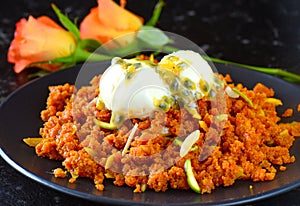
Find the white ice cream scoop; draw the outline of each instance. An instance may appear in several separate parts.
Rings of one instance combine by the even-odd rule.
[[[164,97],[170,97],[170,93],[167,85],[163,81],[155,70],[155,66],[149,62],[133,59],[125,60],[127,59],[114,58],[112,62],[111,66],[106,70],[101,78],[100,85],[100,92],[99,97],[107,108],[113,112],[115,120],[115,124],[120,119],[137,118],[141,119],[151,115],[156,110],[160,110],[159,106],[155,103],[157,99],[161,99]]]
[[[190,90],[194,90],[196,92],[200,92],[202,96],[206,94],[203,88],[201,88],[201,84],[212,85],[214,81],[214,74],[212,69],[208,63],[202,58],[200,54],[189,50],[179,50],[163,57],[159,64],[162,67],[171,70],[177,74],[182,81],[189,80],[191,84],[195,86],[194,88],[190,88]]]
[[[112,111],[112,123],[116,124],[124,119],[135,118],[144,118],[151,115],[154,111],[160,110],[167,111],[175,101],[181,103],[195,117],[197,117],[196,101],[207,94],[207,88],[214,83],[214,74],[208,63],[196,52],[181,50],[165,56],[158,64],[143,60],[135,59],[122,59],[117,57],[112,60],[111,65],[103,74],[101,78],[99,87],[100,91],[98,99],[104,104],[106,108]]]

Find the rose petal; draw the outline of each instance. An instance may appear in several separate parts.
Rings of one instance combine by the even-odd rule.
[[[80,30],[81,38],[91,38],[96,39],[102,43],[104,43],[112,39],[122,35],[130,33],[135,32],[142,26],[142,20],[137,16],[123,8],[119,6],[114,2],[110,0],[98,0],[98,7],[92,8],[89,14],[85,17],[80,25]]]
[[[44,16],[40,17],[36,19],[30,15],[27,21],[23,17],[16,25],[15,36],[9,48],[8,53],[8,61],[15,64],[14,69],[16,73],[18,73],[25,69],[29,64],[36,62],[46,61],[61,57],[65,57],[71,55],[75,49],[76,45],[75,39],[71,33],[66,31],[48,17]],[[47,70],[54,70],[57,68],[52,66],[40,64],[38,66]]]
[[[129,30],[136,31],[142,26],[142,22],[140,18],[134,14],[127,10],[121,7],[111,0],[98,0],[98,9],[99,19],[102,24],[108,27],[112,27],[116,29],[117,30]]]

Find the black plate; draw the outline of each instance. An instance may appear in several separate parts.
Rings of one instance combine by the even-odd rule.
[[[88,65],[89,69],[80,70],[80,66],[73,68],[60,71],[36,80],[24,86],[9,96],[0,106],[0,154],[10,165],[20,172],[38,182],[65,193],[93,201],[104,203],[133,205],[134,204],[152,205],[156,204],[171,205],[223,204],[238,204],[250,202],[272,196],[287,191],[300,185],[300,142],[298,138],[290,151],[297,159],[295,163],[287,166],[286,172],[278,172],[276,179],[274,181],[259,183],[255,183],[248,181],[237,181],[233,186],[225,188],[221,187],[214,190],[212,194],[199,195],[191,191],[169,190],[163,193],[158,193],[148,190],[144,193],[140,194],[134,194],[132,188],[113,186],[112,182],[105,181],[105,191],[97,191],[92,180],[80,178],[73,184],[69,183],[67,178],[63,179],[54,178],[50,173],[52,169],[62,166],[60,162],[47,159],[36,156],[33,148],[29,147],[22,142],[22,138],[30,136],[38,136],[39,129],[42,125],[39,115],[41,110],[45,107],[45,103],[48,93],[48,86],[66,83],[74,83],[79,71],[81,76],[79,84],[86,85],[93,76],[104,71],[108,63],[102,62]],[[276,97],[280,97],[284,101],[284,106],[279,108],[278,112],[281,113],[286,107],[292,107],[295,109],[300,99],[300,87],[271,76],[245,69],[217,64],[216,66],[220,73],[230,73],[235,82],[241,82],[249,88],[252,88],[257,82],[261,82],[274,89],[276,93]],[[288,120],[296,120],[300,121],[299,113],[296,112],[296,117]],[[253,185],[253,190],[249,189],[249,185]]]

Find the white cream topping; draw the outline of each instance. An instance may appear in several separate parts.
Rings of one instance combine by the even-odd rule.
[[[214,73],[209,65],[199,54],[192,51],[186,51],[182,50],[165,56],[157,65],[149,61],[145,61],[136,59],[122,59],[117,57],[112,60],[111,65],[102,75],[99,87],[100,89],[99,100],[104,103],[105,107],[113,112],[112,123],[116,124],[124,119],[135,118],[144,118],[151,115],[154,111],[161,110],[167,111],[174,101],[180,101],[192,113],[196,113],[196,100],[207,94],[204,90],[202,84],[208,86],[214,84]]]

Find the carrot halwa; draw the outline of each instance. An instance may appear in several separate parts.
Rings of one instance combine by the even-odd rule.
[[[281,101],[274,98],[274,91],[260,83],[250,90],[240,84],[234,85],[229,75],[218,77],[227,82],[227,86],[245,95],[252,105],[242,97],[233,98],[225,93],[226,113],[220,121],[224,124],[215,124],[212,119],[215,112],[211,105],[213,100],[205,97],[197,101],[198,112],[201,116],[200,120],[195,118],[184,108],[171,108],[167,113],[155,112],[153,117],[126,120],[121,130],[112,130],[98,126],[95,121],[109,122],[111,115],[111,111],[104,109],[97,109],[95,99],[99,92],[100,75],[92,80],[90,86],[81,87],[77,92],[74,85],[68,84],[48,87],[50,91],[46,109],[41,112],[41,117],[44,122],[44,126],[40,129],[41,141],[35,148],[37,155],[57,160],[61,160],[64,170],[58,169],[54,171],[56,177],[66,177],[64,169],[71,175],[69,181],[73,182],[79,177],[84,177],[92,179],[97,189],[101,190],[105,189],[103,182],[105,178],[114,179],[113,183],[118,186],[127,185],[134,188],[134,192],[142,192],[149,188],[157,192],[169,189],[190,189],[184,165],[187,159],[191,160],[192,174],[195,178],[202,193],[211,193],[217,186],[230,186],[237,180],[268,181],[274,179],[278,170],[285,171],[287,164],[295,162],[295,157],[289,153],[289,149],[293,144],[295,137],[300,135],[300,126],[299,122],[287,123],[280,123],[280,118],[277,114],[276,108]],[[199,137],[185,156],[178,158],[179,150],[185,137],[196,130],[200,131]],[[214,143],[210,143],[212,149],[205,159],[199,161],[199,156],[204,150],[206,140],[213,141],[208,135],[218,135],[214,128],[223,126],[219,141]],[[137,130],[126,151],[122,152],[127,142],[133,126],[137,124]],[[168,127],[168,134],[164,135],[158,132],[163,127]],[[181,137],[181,142],[174,143],[176,135]],[[214,132],[208,132],[210,128]]]

